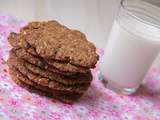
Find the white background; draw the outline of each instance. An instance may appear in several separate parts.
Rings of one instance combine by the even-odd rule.
[[[30,21],[35,20],[44,20],[55,19],[67,26],[76,29],[78,29],[86,34],[87,38],[91,41],[95,43],[97,47],[101,48],[105,47],[105,46],[107,42],[107,38],[114,18],[117,12],[119,6],[120,0],[0,0],[0,12],[4,12],[14,16],[18,18],[19,19]]]

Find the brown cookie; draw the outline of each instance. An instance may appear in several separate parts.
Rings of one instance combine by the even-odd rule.
[[[64,91],[68,91],[73,92],[81,93],[85,92],[88,88],[90,84],[91,83],[87,83],[82,85],[65,85],[55,81],[56,79],[55,77],[55,80],[52,80],[37,74],[37,75],[28,70],[24,64],[24,61],[15,57],[15,56],[12,55],[14,54],[11,54],[9,59],[8,60],[8,64],[10,64],[17,68],[20,72],[21,71],[22,74],[25,75],[31,80],[35,82],[40,85],[49,87],[50,88],[54,90]]]
[[[53,60],[46,60],[47,63],[53,67],[54,67],[60,71],[66,72],[69,73],[67,72],[72,73],[85,73],[89,72],[89,69],[87,68],[82,67],[73,65],[69,63],[59,61]]]
[[[53,60],[44,60],[43,58],[36,56],[31,55],[31,54],[24,49],[18,48],[17,47],[14,51],[18,57],[19,57],[27,61],[40,67],[44,69],[47,69],[53,72],[55,72],[60,73],[65,75],[69,75],[77,73],[86,73],[90,70],[89,69],[81,67],[78,67],[74,65],[68,64],[70,63],[61,62]],[[30,50],[32,49],[31,47]]]
[[[38,74],[46,78],[48,78],[52,80],[55,80],[64,84],[69,85],[82,84],[86,83],[90,83],[92,79],[92,75],[91,72],[90,72],[83,74],[78,73],[74,75],[70,76],[65,76],[58,74],[57,73],[42,69],[32,64],[28,64],[30,63],[23,61],[25,60],[19,59],[21,60],[18,60],[22,62],[20,63],[32,72],[36,74]],[[13,59],[15,62],[13,63],[16,63],[16,61],[15,61],[17,59],[16,54],[14,54],[14,50],[12,50],[10,51],[11,57],[14,57],[15,56],[16,59],[13,58]]]
[[[34,73],[50,79],[53,80],[55,80],[56,78],[57,82],[60,82],[67,85],[71,85],[82,84],[86,84],[91,82],[92,81],[92,77],[91,72],[89,72],[85,74],[77,74],[70,76],[65,76],[55,73],[54,74],[51,72],[41,69],[40,68],[28,63],[25,64],[27,69]]]
[[[24,47],[28,49],[32,46],[29,45],[29,43],[24,41],[23,44],[24,45],[21,45],[21,41],[20,43],[21,39],[26,39],[24,37],[26,36],[23,36],[17,33],[11,32],[8,37],[8,42],[9,42],[11,46],[18,48],[21,46],[24,46]],[[32,50],[32,52],[33,52],[33,51]]]
[[[63,70],[63,74],[65,71],[65,73],[69,73],[68,72],[73,74],[76,73],[85,73],[89,71],[89,69],[88,68],[74,65],[71,64],[66,62],[60,61],[49,59],[44,59],[44,61],[48,62],[46,63],[52,66],[62,72]],[[39,57],[34,48],[31,47],[27,49],[27,52],[31,54],[35,57],[35,56],[38,57]]]
[[[9,65],[9,72],[11,76],[15,76],[20,80],[26,84],[27,84],[41,90],[46,92],[55,93],[72,94],[70,95],[75,94],[77,94],[75,95],[81,96],[82,94],[75,93],[66,91],[60,91],[51,89],[48,87],[43,86],[38,84],[31,80],[26,76],[21,73],[20,71],[10,64]]]
[[[77,94],[73,95],[68,94],[56,93],[46,92],[37,88],[34,87],[30,85],[26,84],[15,76],[11,76],[13,81],[18,85],[22,87],[23,88],[27,89],[29,92],[38,94],[42,96],[45,96],[54,98],[60,101],[65,103],[72,104],[78,100],[81,96],[75,95]]]
[[[9,42],[11,46],[16,47],[17,47],[19,42],[20,42],[20,37],[19,39],[17,33],[11,32],[8,37],[8,42]],[[20,36],[20,35],[19,34],[19,36]]]
[[[26,27],[22,28],[19,34],[21,37],[22,35],[20,42],[21,47],[26,47],[30,46],[34,47],[36,51],[41,57],[49,59],[54,59],[71,63],[71,64],[90,68],[94,68],[98,60],[98,56],[96,52],[96,48],[91,42],[87,41],[87,40],[84,34],[76,30],[69,29],[55,21],[50,21],[46,22],[33,22],[29,23]]]
[[[66,75],[71,75],[77,73],[77,72],[81,73],[85,73],[89,71],[89,69],[84,67],[76,66],[69,63],[53,60],[44,60],[43,58],[39,57],[39,56],[36,52],[34,48],[30,47],[26,47],[26,50],[20,48],[19,41],[17,36],[19,36],[19,35],[15,33],[11,33],[8,39],[9,39],[9,43],[14,47],[16,48],[14,48],[17,52],[17,56],[18,56],[24,59],[33,64],[35,64],[42,68],[49,69],[51,71],[60,73]],[[27,44],[25,44],[25,46],[30,46]],[[46,61],[48,62],[45,62]],[[52,66],[49,66],[50,65]]]

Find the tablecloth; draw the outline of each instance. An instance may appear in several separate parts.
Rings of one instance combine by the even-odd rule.
[[[96,69],[92,70],[93,76],[94,77],[91,86],[85,94],[77,102],[72,105],[62,103],[50,98],[44,97],[31,93],[24,89],[16,85],[11,79],[8,72],[8,68],[5,61],[7,60],[8,54],[10,47],[7,41],[7,35],[12,31],[18,32],[19,28],[27,24],[10,16],[2,14],[0,14],[0,120],[160,120],[160,67],[156,66],[152,67],[145,78],[144,83],[138,91],[138,92],[132,95],[128,96],[122,95],[123,94],[118,94],[110,90],[105,88],[102,83],[99,79],[99,62],[97,65]],[[102,56],[103,54],[103,50],[99,48],[98,53]]]

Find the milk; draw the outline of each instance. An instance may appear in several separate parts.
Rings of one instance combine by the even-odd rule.
[[[139,22],[129,20],[129,18],[127,18],[123,17],[120,21],[115,21],[110,34],[109,40],[107,46],[105,50],[105,54],[103,58],[103,62],[101,66],[101,71],[105,79],[109,81],[109,83],[121,88],[137,88],[141,83],[145,75],[160,51],[160,31],[156,28],[150,25],[146,25]]]

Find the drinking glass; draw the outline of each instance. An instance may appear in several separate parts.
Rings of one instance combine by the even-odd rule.
[[[158,0],[122,0],[120,7],[119,12],[114,22],[110,35],[108,39],[108,43],[106,47],[102,61],[101,68],[101,72],[103,76],[104,80],[107,80],[107,87],[117,92],[125,94],[131,94],[135,92],[139,87],[145,75],[155,59],[158,55],[160,50],[160,1]]]

